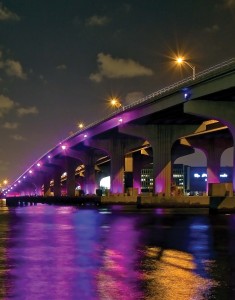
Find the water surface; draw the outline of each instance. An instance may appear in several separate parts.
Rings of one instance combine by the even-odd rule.
[[[0,215],[0,299],[11,299],[15,300],[28,299],[32,300],[59,299],[79,299],[83,300],[98,299],[116,300],[126,299],[130,300],[145,299],[177,300],[222,299],[235,299],[235,215],[209,215],[207,211],[158,209],[145,210],[116,206],[108,208],[96,207],[83,208],[68,206],[57,206],[42,204],[17,207],[7,207],[1,201]]]

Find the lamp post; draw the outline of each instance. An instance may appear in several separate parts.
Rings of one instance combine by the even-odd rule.
[[[184,63],[188,66],[193,70],[193,76],[192,77],[194,81],[195,79],[195,66],[194,66],[188,62],[183,59],[185,58],[179,57],[176,59],[176,62],[179,64],[183,64]]]

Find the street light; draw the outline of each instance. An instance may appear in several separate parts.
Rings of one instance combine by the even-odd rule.
[[[179,65],[184,63],[190,67],[193,71],[193,80],[195,80],[195,66],[194,66],[188,62],[183,59],[185,58],[181,57],[178,57],[176,60],[176,61]]]
[[[112,98],[110,101],[111,106],[118,108],[120,108],[122,105],[120,101],[116,98]]]
[[[84,128],[84,123],[80,122],[77,124],[77,126],[80,130]]]

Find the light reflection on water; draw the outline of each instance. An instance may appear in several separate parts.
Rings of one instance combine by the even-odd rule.
[[[234,299],[235,291],[233,278],[235,263],[234,255],[235,251],[235,216],[196,214],[191,215],[172,213],[164,209],[160,214],[153,210],[145,211],[141,210],[103,209],[84,209],[68,206],[57,206],[41,205],[22,207],[7,207],[0,204],[0,299],[38,299],[83,299],[132,300],[144,299],[148,300],[157,299],[165,300],[174,299],[182,300],[221,299]]]

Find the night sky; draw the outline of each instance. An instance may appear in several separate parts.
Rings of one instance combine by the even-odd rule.
[[[113,111],[108,105],[108,97],[118,96],[123,105],[127,104],[190,75],[192,70],[188,67],[180,68],[173,61],[175,55],[180,54],[188,61],[195,65],[198,72],[235,56],[235,0],[182,0],[178,1],[138,0],[123,1],[117,0],[59,0],[55,1],[43,0],[8,0],[0,2],[0,134],[1,138],[0,149],[0,181],[7,177],[11,182],[22,173],[37,159],[77,129],[78,122],[82,121],[86,125],[106,116]]]

